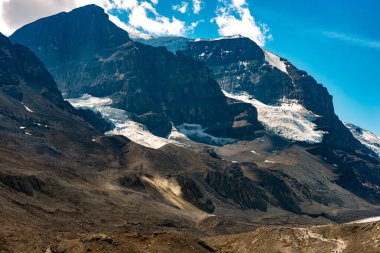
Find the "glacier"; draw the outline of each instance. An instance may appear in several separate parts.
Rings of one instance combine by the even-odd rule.
[[[281,105],[277,106],[267,105],[253,98],[246,93],[234,94],[223,91],[226,97],[241,101],[252,105],[258,109],[258,119],[267,130],[286,139],[293,141],[298,141],[310,143],[321,143],[325,132],[316,130],[316,124],[312,122],[319,116],[307,110],[295,100],[284,99],[280,100]]]

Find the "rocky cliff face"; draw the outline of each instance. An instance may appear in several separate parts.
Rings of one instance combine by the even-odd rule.
[[[76,9],[69,13],[62,13],[46,18],[41,19],[31,24],[21,28],[11,36],[11,40],[27,46],[42,60],[54,77],[57,82],[59,88],[64,92],[69,92],[75,91],[74,86],[81,82],[83,76],[82,74],[87,65],[87,61],[93,58],[95,53],[121,44],[130,41],[128,34],[124,32],[112,23],[108,21],[108,17],[100,7],[94,5],[90,5],[85,8]],[[59,75],[61,73],[72,73],[77,67],[77,74],[73,76]]]
[[[159,136],[167,136],[172,128],[172,124],[176,126],[186,123],[201,125],[216,134],[221,134],[225,137],[253,138],[255,130],[262,128],[257,121],[257,111],[252,106],[226,99],[216,81],[212,79],[211,74],[206,65],[181,54],[174,55],[162,47],[157,48],[129,40],[127,33],[118,28],[109,21],[106,14],[99,7],[87,6],[68,13],[64,13],[40,20],[24,27],[19,30],[11,37],[13,41],[26,45],[40,57],[56,80],[60,89],[68,96],[77,96],[87,93],[99,97],[110,96],[113,101],[113,106],[127,111],[133,120],[143,124],[153,133]],[[79,36],[80,31],[86,31],[84,36]],[[70,40],[69,45],[64,42]]]
[[[178,42],[176,47],[174,42],[174,38],[170,40],[168,38],[147,40],[143,42],[148,44],[166,46],[171,50],[176,51],[178,50],[195,59],[206,63],[208,67],[212,70],[214,79],[218,82],[222,89],[230,93],[237,94],[242,92],[247,93],[264,104],[273,105],[278,105],[284,102],[294,102],[301,105],[308,110],[319,116],[315,121],[318,129],[326,132],[324,139],[324,143],[334,147],[352,151],[356,149],[364,150],[368,153],[368,149],[359,143],[352,135],[335,114],[333,104],[332,96],[328,93],[327,89],[304,71],[298,69],[285,59],[277,56],[260,47],[248,38],[237,36],[211,40],[188,40],[187,42],[182,38],[177,38]]]
[[[0,33],[0,128],[2,132],[1,139],[3,147],[12,147],[20,145],[18,152],[23,153],[22,145],[26,149],[31,148],[36,152],[41,154],[53,154],[58,155],[64,153],[63,150],[68,152],[64,155],[69,157],[76,152],[71,153],[71,151],[81,149],[83,147],[72,145],[72,142],[80,142],[84,144],[92,143],[91,139],[101,134],[94,129],[106,123],[96,115],[75,110],[69,103],[64,100],[53,78],[46,69],[41,61],[27,48],[18,44],[13,44],[4,36]],[[90,124],[84,120],[86,118],[92,118]],[[54,145],[62,146],[59,149],[51,147]]]
[[[18,44],[14,45],[4,36],[0,33],[0,77],[1,79],[0,86],[6,94],[15,99],[21,101],[26,94],[22,92],[25,84],[26,86],[55,105],[64,109],[65,107],[70,108],[64,101],[60,92],[57,88],[53,79],[40,60],[28,49]]]

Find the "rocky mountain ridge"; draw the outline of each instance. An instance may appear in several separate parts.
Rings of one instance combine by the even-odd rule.
[[[285,102],[299,104],[318,116],[314,121],[317,126],[317,130],[324,131],[324,142],[331,146],[335,146],[336,148],[353,150],[358,149],[368,152],[350,132],[339,119],[335,113],[331,95],[323,85],[318,83],[314,78],[304,71],[298,69],[288,61],[260,47],[250,39],[240,36],[234,36],[217,39],[204,40],[200,39],[192,40],[181,38],[158,38],[147,40],[141,40],[142,43],[158,46],[167,46],[168,49],[174,51],[180,51],[189,56],[206,64],[213,71],[213,76],[224,91],[234,94],[246,93],[261,102],[268,105],[278,105]]]

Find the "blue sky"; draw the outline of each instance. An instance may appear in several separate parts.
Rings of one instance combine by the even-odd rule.
[[[61,0],[57,1],[35,0],[0,0],[0,31],[8,35],[17,28],[36,19],[87,4],[94,3],[104,7],[111,15],[112,21],[128,31],[137,35],[148,34],[157,36],[168,35],[177,35],[195,38],[211,38],[240,33],[254,40],[269,50],[287,59],[299,68],[305,70],[326,87],[334,97],[335,110],[342,120],[351,122],[380,135],[380,51],[380,1],[374,0],[320,0],[316,1],[298,0]]]
[[[266,23],[270,27],[273,40],[267,42],[266,48],[288,59],[298,67],[307,71],[320,82],[325,85],[334,97],[335,111],[342,120],[351,122],[380,135],[380,5],[380,1],[363,0],[359,1],[348,0],[344,1],[332,1],[320,0],[311,2],[298,0],[287,1],[263,0],[255,0],[251,7],[256,19]]]

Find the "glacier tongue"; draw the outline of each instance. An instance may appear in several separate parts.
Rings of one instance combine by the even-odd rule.
[[[316,126],[313,122],[318,116],[307,110],[295,100],[289,100],[283,99],[280,106],[272,106],[264,104],[253,98],[249,95],[245,93],[239,94],[233,94],[223,91],[223,92],[227,97],[247,103],[251,104],[257,108],[258,112],[258,119],[264,126],[267,130],[282,137],[292,141],[300,141],[310,143],[321,143],[322,141],[324,132],[315,130]]]
[[[76,108],[85,108],[100,112],[104,118],[108,120],[114,124],[115,128],[105,134],[108,135],[122,135],[128,138],[134,142],[147,147],[156,149],[160,148],[165,145],[171,143],[176,144],[182,146],[179,142],[159,137],[154,135],[150,132],[141,124],[134,121],[129,118],[126,111],[114,108],[111,107],[112,101],[109,97],[101,98],[93,97],[90,95],[86,94],[81,97],[72,99],[68,99],[66,100]]]
[[[350,130],[354,137],[358,140],[364,145],[376,153],[379,158],[380,158],[380,137],[369,131],[363,129],[353,124],[347,122],[343,122],[346,127]]]

